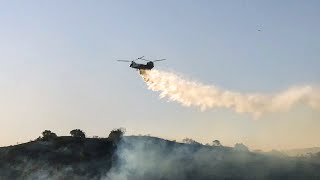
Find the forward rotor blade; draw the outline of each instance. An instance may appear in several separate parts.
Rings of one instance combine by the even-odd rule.
[[[143,57],[140,57],[134,60],[136,60],[141,59],[145,56],[141,56]]]
[[[167,60],[165,59],[160,59],[158,60],[154,60],[151,62],[162,61]],[[146,59],[142,59],[140,60],[149,61],[149,62],[151,61]]]
[[[123,62],[130,62],[132,61],[126,60],[118,60],[116,61]]]
[[[151,62],[162,61],[167,60],[165,59],[160,59],[158,60],[154,60]]]

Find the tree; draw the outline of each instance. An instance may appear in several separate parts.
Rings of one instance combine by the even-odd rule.
[[[84,138],[87,136],[85,134],[82,130],[78,129],[73,129],[75,130],[70,131],[70,133],[72,137],[80,138]]]
[[[57,135],[49,130],[46,130],[42,132],[42,135],[43,137],[39,139],[46,141],[52,140],[58,137],[57,136]]]
[[[236,151],[249,152],[249,148],[243,144],[241,143],[236,143],[234,147],[235,152]]]
[[[184,143],[194,145],[200,145],[202,144],[190,138],[186,138],[181,141]]]
[[[119,142],[125,133],[126,130],[123,128],[117,128],[119,129],[115,129],[111,131],[108,137],[108,139],[112,141],[112,142],[116,144],[117,143]]]
[[[212,146],[222,146],[219,140],[215,140],[213,141],[212,142]]]

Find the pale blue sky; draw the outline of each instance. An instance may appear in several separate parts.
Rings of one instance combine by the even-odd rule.
[[[206,84],[212,84],[228,89],[244,92],[275,92],[291,86],[308,84],[318,85],[320,81],[320,19],[320,1],[214,1],[140,1],[0,1],[0,10],[0,145],[9,145],[35,138],[45,129],[50,129],[60,135],[66,135],[71,130],[77,128],[83,129],[89,135],[106,136],[110,130],[121,126],[128,129],[128,133],[145,134],[180,140],[185,137],[190,137],[203,142],[208,142],[213,139],[220,139],[223,144],[232,145],[237,142],[243,142],[254,148],[275,148],[320,146],[319,135],[320,113],[305,107],[297,107],[289,112],[270,115],[255,121],[248,115],[240,115],[225,109],[218,109],[201,112],[194,108],[182,107],[176,103],[158,99],[158,94],[147,90],[146,86],[134,70],[129,68],[128,64],[115,62],[116,59],[130,59],[144,55],[148,58],[167,58],[167,61],[157,63],[156,68],[166,69],[175,71]],[[300,138],[302,142],[295,142]]]

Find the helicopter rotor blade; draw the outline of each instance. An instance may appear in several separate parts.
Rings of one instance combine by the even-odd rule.
[[[151,61],[151,62],[162,61],[167,60],[165,59],[153,60],[154,61],[149,60],[145,59],[140,59],[142,60],[150,62]]]
[[[160,59],[158,60],[154,60],[151,62],[162,61],[167,60],[165,59]]]
[[[116,61],[123,62],[130,62],[132,61],[126,60],[118,60]]]
[[[134,60],[138,60],[144,58],[144,56],[142,56],[136,59]]]

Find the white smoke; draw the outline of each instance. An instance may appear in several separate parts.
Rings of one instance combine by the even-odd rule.
[[[264,114],[272,112],[287,111],[296,104],[303,104],[320,111],[320,90],[311,86],[293,87],[281,92],[274,94],[248,93],[243,93],[221,89],[213,85],[204,85],[194,81],[190,81],[174,73],[157,70],[140,70],[141,75],[147,84],[149,89],[153,91],[160,91],[160,98],[168,98],[169,101],[175,101],[180,103],[184,106],[193,106],[200,107],[202,111],[211,108],[221,107],[224,108],[230,108],[239,113],[249,113],[257,118]]]

